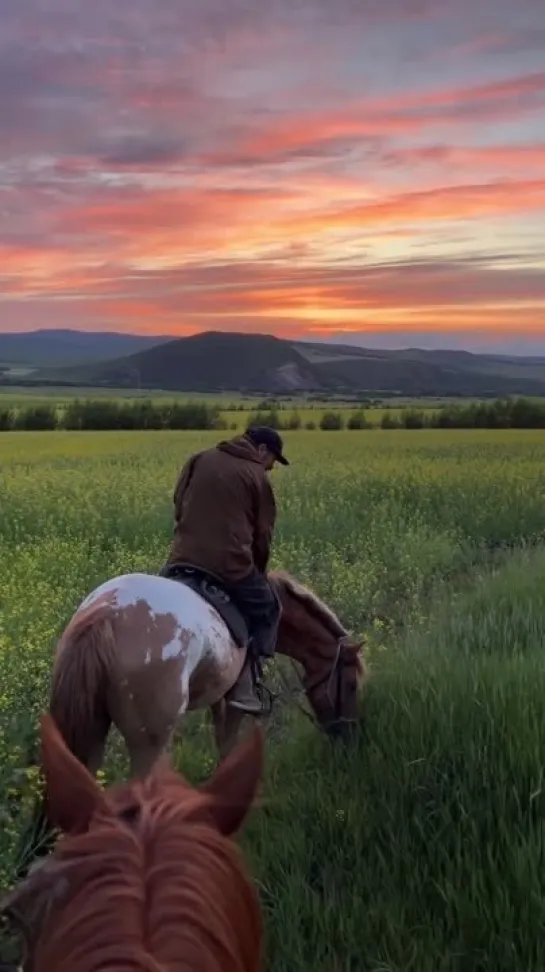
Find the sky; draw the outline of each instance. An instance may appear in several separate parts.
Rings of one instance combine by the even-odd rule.
[[[474,350],[545,354],[545,2],[535,0],[266,0],[2,0],[0,43],[0,331],[61,327],[184,336],[206,330],[265,332],[282,337],[389,347],[464,347]]]

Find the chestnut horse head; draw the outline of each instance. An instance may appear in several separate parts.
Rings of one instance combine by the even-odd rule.
[[[257,896],[232,835],[239,829],[254,800],[262,773],[263,745],[259,730],[237,747],[202,787],[194,789],[169,767],[167,760],[160,760],[147,778],[104,790],[68,749],[49,714],[42,720],[42,762],[49,794],[51,817],[63,833],[51,856],[0,903],[0,910],[22,930],[27,959],[22,967],[25,972],[84,972],[100,968],[155,970],[182,968],[199,972],[258,972],[261,966],[262,921]]]
[[[363,643],[354,640],[335,614],[316,595],[285,572],[270,572],[268,578],[281,603],[282,613],[278,635],[277,650],[299,662],[304,670],[303,684],[309,701],[319,726],[331,736],[345,738],[350,737],[358,722],[358,687],[367,674],[360,652]]]

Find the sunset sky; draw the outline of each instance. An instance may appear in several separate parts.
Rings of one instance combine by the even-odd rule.
[[[58,327],[185,335],[208,329],[235,330],[390,347],[449,347],[545,354],[545,2],[539,0],[219,0],[2,0],[0,43],[0,331]]]

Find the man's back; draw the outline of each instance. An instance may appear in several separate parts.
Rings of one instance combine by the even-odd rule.
[[[188,562],[209,570],[225,580],[236,581],[247,577],[255,567],[265,571],[276,513],[274,495],[256,449],[246,437],[239,437],[193,456],[183,468],[174,493],[175,517],[175,535],[168,563]]]

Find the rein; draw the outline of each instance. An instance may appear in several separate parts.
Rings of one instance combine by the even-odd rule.
[[[334,708],[335,716],[334,722],[341,722],[340,711],[342,701],[341,690],[341,674],[344,661],[342,654],[343,649],[350,641],[350,635],[344,635],[338,641],[334,658],[330,670],[313,686],[318,689],[326,679],[328,683],[326,691],[327,698]],[[295,704],[299,710],[311,723],[316,728],[320,728],[315,716],[303,705],[296,699]],[[305,691],[302,677],[298,667],[294,660],[290,659],[291,666],[295,672],[303,693]],[[287,691],[292,692],[282,669],[279,670],[281,679]],[[337,675],[337,689],[334,707],[333,705],[332,690],[335,677]]]

